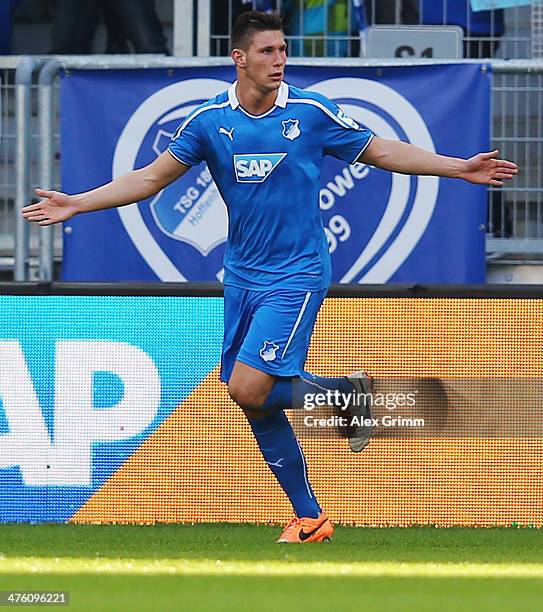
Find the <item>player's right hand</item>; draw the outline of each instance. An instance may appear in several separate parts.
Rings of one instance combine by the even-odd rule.
[[[72,197],[64,193],[55,191],[48,191],[40,189],[35,189],[36,195],[43,199],[39,202],[22,208],[22,214],[25,219],[30,222],[34,222],[41,226],[45,226],[68,220],[77,213]]]

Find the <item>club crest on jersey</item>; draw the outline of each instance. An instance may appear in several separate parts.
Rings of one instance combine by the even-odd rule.
[[[289,119],[282,122],[283,129],[282,134],[286,139],[292,140],[296,139],[301,133],[299,126],[299,119]]]
[[[264,182],[278,165],[287,155],[287,153],[266,153],[264,154],[248,154],[234,155],[234,165],[237,182],[242,183],[260,183]]]
[[[264,341],[264,345],[260,351],[260,355],[263,360],[267,362],[272,361],[276,359],[276,353],[279,349],[279,346],[275,342],[271,341]]]

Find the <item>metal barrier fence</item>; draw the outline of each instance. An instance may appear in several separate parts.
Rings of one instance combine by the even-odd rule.
[[[30,146],[19,153],[21,143],[26,142],[19,132],[19,148],[15,152],[14,137],[15,121],[8,118],[14,113],[10,100],[15,92],[7,90],[8,106],[1,112],[5,113],[1,144],[2,160],[6,159],[2,172],[2,210],[6,212],[0,219],[0,236],[9,249],[13,246],[13,227],[18,237],[15,261],[7,258],[15,270],[14,280],[26,280],[36,277],[34,264],[39,260],[39,279],[46,281],[53,279],[53,259],[61,257],[61,228],[32,228],[39,233],[39,244],[34,234],[29,238],[27,224],[18,212],[19,208],[32,198],[31,188],[39,184],[47,188],[60,188],[60,163],[58,157],[59,132],[58,127],[58,69],[87,69],[148,68],[225,65],[230,63],[230,58],[152,58],[95,56],[50,59],[42,68],[38,86],[28,86],[29,92],[36,92],[39,103],[39,131],[28,106],[25,127],[23,111],[16,123],[34,140],[39,137],[39,146]],[[512,184],[500,189],[489,189],[487,254],[490,259],[510,255],[521,259],[543,259],[543,171],[540,164],[543,158],[543,61],[493,61],[493,95],[492,142],[502,156],[516,160],[521,169],[520,175]],[[378,60],[309,58],[289,60],[292,65],[356,66],[429,63],[431,60],[395,61]],[[12,204],[16,192],[17,205]]]
[[[228,55],[228,34],[236,17],[243,11],[248,9],[277,11],[283,16],[290,56],[321,57],[361,56],[360,32],[373,25],[456,25],[462,27],[464,34],[464,57],[481,58],[521,59],[542,56],[532,56],[533,22],[537,20],[537,13],[527,6],[496,10],[483,13],[471,11],[469,1],[449,0],[323,0],[319,7],[304,0],[198,0],[197,29],[197,47],[199,56]]]
[[[16,217],[13,213],[28,201],[29,185],[37,183],[38,163],[35,153],[38,149],[37,106],[38,85],[35,78],[36,72],[46,62],[44,58],[36,57],[0,56],[0,63],[0,219],[0,271],[14,270],[16,260],[23,261],[23,251],[16,255],[17,250],[30,245],[36,250],[39,239],[39,228],[27,228],[18,236],[16,230]]]
[[[543,161],[543,62],[501,62],[494,65],[493,88],[493,114],[492,137],[493,147],[500,149],[502,156],[516,161],[520,168],[519,176],[510,184],[498,189],[492,187],[489,191],[488,233],[486,247],[489,256],[496,258],[504,254],[543,257],[543,170],[541,165]]]
[[[20,58],[2,58],[0,65],[0,161],[0,267],[13,267],[14,238],[15,234],[13,222],[14,197],[15,189],[15,138],[16,134],[15,119],[15,72]]]

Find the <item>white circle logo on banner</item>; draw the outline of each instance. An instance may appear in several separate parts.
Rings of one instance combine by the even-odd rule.
[[[388,203],[374,233],[340,281],[352,283],[396,231],[396,236],[383,253],[359,279],[360,283],[386,283],[407,259],[426,230],[437,201],[439,178],[430,176],[418,177],[412,207],[401,228],[399,226],[411,196],[411,182],[408,176],[393,173]],[[308,88],[332,99],[350,99],[352,103],[340,105],[346,113],[381,137],[399,139],[396,129],[382,116],[355,102],[369,103],[393,119],[401,128],[410,143],[431,151],[435,151],[432,138],[424,121],[412,104],[392,88],[373,80],[357,78],[335,78],[314,83]],[[229,82],[216,79],[195,78],[183,81],[164,87],[145,100],[129,119],[120,136],[114,153],[112,174],[114,178],[133,170],[139,151],[148,132],[161,118],[182,119],[194,108],[185,106],[181,112],[172,109],[211,98],[229,87]],[[160,246],[146,225],[137,204],[117,209],[121,220],[134,245],[155,274],[163,281],[185,282],[185,277]]]

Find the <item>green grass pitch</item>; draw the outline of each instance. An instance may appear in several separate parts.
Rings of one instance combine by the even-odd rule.
[[[437,529],[428,527],[375,529],[336,527],[333,543],[277,546],[274,542],[280,531],[277,527],[249,525],[201,525],[103,526],[0,524],[0,590],[66,590],[70,592],[70,605],[61,609],[117,612],[148,610],[159,612],[168,610],[207,611],[235,611],[253,609],[266,612],[363,610],[368,611],[480,611],[541,610],[543,606],[543,529]]]

